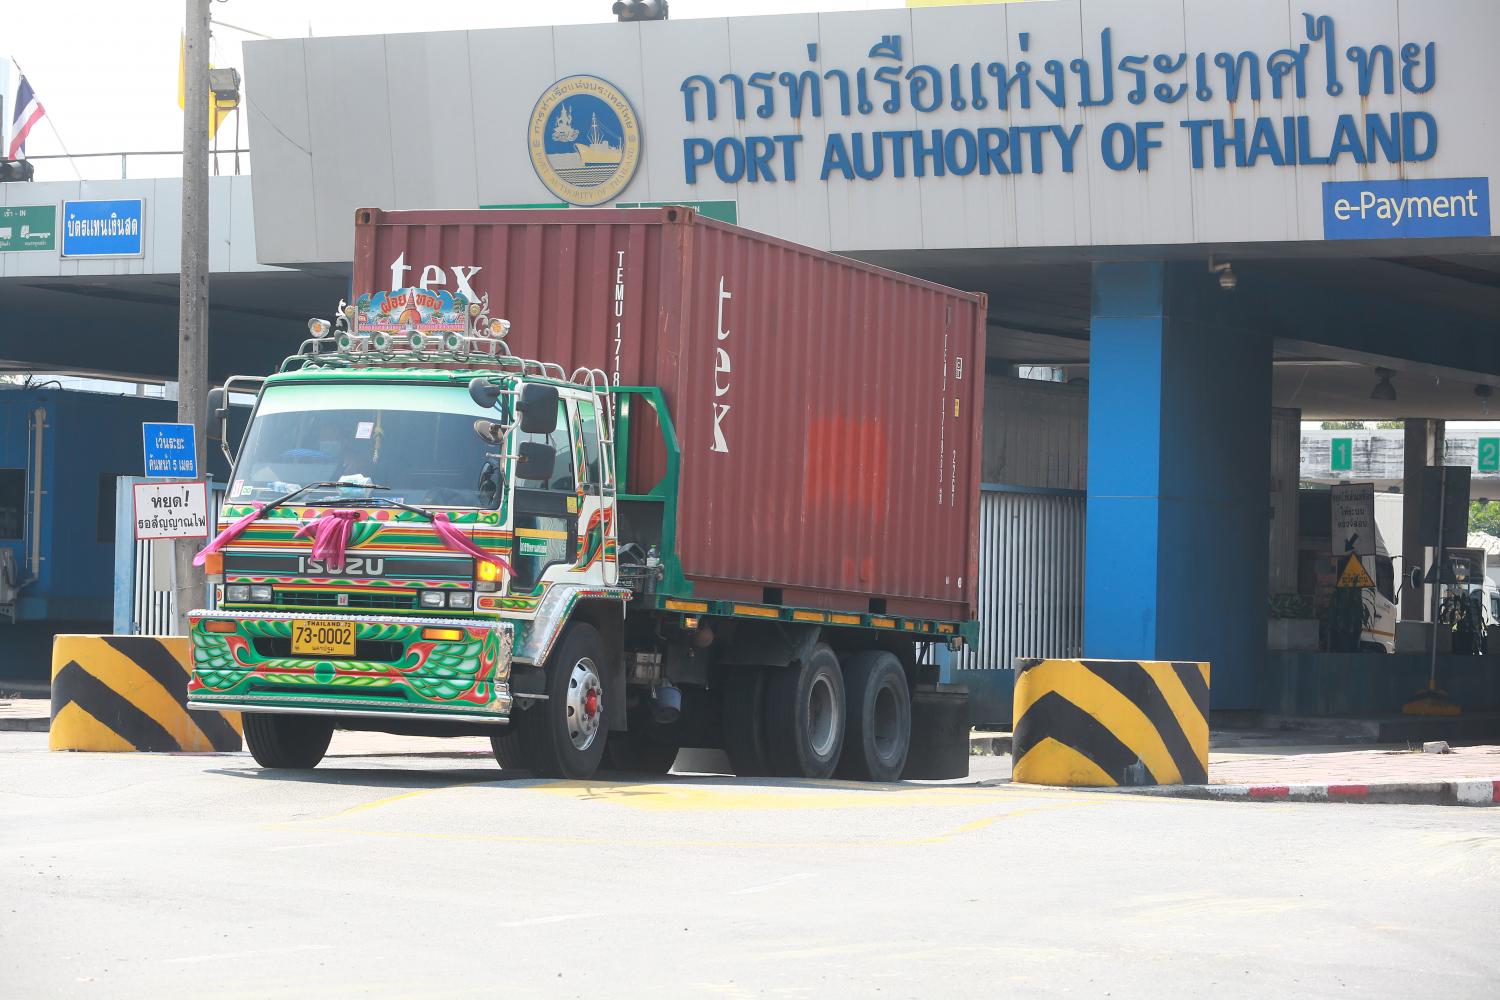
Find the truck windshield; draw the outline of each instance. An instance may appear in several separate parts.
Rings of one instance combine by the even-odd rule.
[[[381,496],[420,506],[493,508],[497,484],[490,454],[496,449],[484,443],[472,429],[476,417],[497,415],[474,404],[463,386],[400,384],[305,384],[268,387],[258,406],[233,473],[229,494],[233,500],[263,500],[322,480],[384,486]],[[306,500],[326,499],[339,491],[328,489],[308,493]]]

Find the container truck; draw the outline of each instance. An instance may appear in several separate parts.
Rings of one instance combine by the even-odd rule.
[[[264,767],[311,768],[323,757],[334,728],[429,734],[489,734],[500,766],[580,779],[601,768],[664,773],[681,747],[723,747],[737,773],[892,780],[916,770],[967,773],[963,694],[938,689],[929,646],[973,643],[985,299],[670,208],[455,212],[357,212],[353,303],[309,324],[310,336],[273,376],[232,381],[209,400],[219,423],[225,390],[252,390],[258,398],[237,455],[219,522],[226,528],[204,551],[217,603],[191,615],[190,708],[243,710],[248,747]]]

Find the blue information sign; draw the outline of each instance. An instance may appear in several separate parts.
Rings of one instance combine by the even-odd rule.
[[[1323,182],[1324,238],[1328,240],[1439,237],[1479,237],[1491,235],[1488,177],[1376,181]]]
[[[143,422],[145,476],[155,478],[197,478],[195,428],[193,424]]]
[[[143,251],[143,200],[139,199],[64,201],[62,257],[140,256]]]

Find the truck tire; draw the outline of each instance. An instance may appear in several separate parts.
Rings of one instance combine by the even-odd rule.
[[[825,778],[832,774],[840,758],[844,737],[846,710],[844,683],[838,657],[828,645],[819,643],[805,661],[771,671],[767,684],[766,705],[766,739],[773,774],[790,777]]]
[[[325,754],[330,743],[333,730],[333,720],[316,716],[247,713],[242,716],[245,741],[259,766],[270,769],[310,769],[316,767]]]
[[[545,681],[546,698],[524,712],[518,732],[522,760],[526,768],[541,776],[581,779],[592,777],[601,763],[608,734],[604,701],[604,680],[609,674],[604,644],[597,630],[585,621],[569,624],[548,662]]]
[[[848,712],[843,749],[837,772],[840,777],[883,782],[898,781],[905,766],[911,743],[911,700],[905,672],[896,656],[887,651],[869,650],[852,654],[842,663]]]
[[[765,715],[766,669],[758,666],[735,666],[724,668],[722,715],[722,734],[724,750],[736,775],[743,777],[765,776],[771,773],[766,740]]]
[[[492,734],[490,738],[493,754],[498,765],[504,770],[525,770],[524,758],[520,745],[518,729],[520,715],[519,710],[510,725],[499,732]]]
[[[604,768],[614,771],[652,775],[663,775],[670,772],[678,753],[678,747],[656,741],[644,734],[631,731],[612,734],[605,748]]]

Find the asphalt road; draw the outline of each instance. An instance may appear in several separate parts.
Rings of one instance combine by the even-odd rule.
[[[324,768],[294,776],[262,772],[247,755],[182,756],[47,754],[44,734],[0,733],[0,997],[236,998],[550,996],[1204,997],[1368,996],[1497,997],[1500,987],[1500,809],[1308,804],[1238,804],[970,785],[877,786],[681,775],[653,783],[508,781],[469,741],[379,743],[340,735]],[[389,755],[399,745],[427,754]]]

